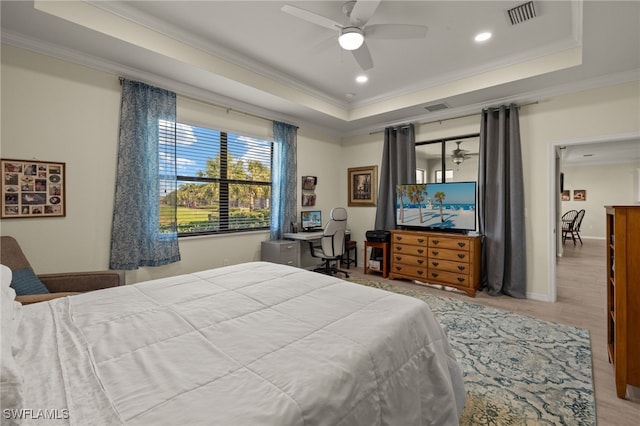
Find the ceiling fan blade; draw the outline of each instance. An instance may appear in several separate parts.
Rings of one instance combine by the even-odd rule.
[[[350,17],[350,23],[355,26],[360,27],[367,23],[373,15],[380,4],[381,0],[358,0],[355,4],[351,12]]]
[[[361,47],[356,50],[351,51],[355,59],[362,69],[365,71],[373,68],[373,62],[372,57],[368,48],[365,41]]]
[[[280,9],[284,12],[301,19],[305,20],[309,22],[329,29],[336,30],[340,30],[344,27],[337,22],[318,14],[299,8],[289,5],[285,5]]]
[[[416,25],[392,24],[373,24],[375,25],[370,25],[365,28],[364,33],[366,37],[378,39],[405,39],[422,38],[426,37],[428,28],[426,26]]]

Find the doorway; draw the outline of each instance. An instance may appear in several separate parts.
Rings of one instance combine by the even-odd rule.
[[[563,211],[560,188],[561,173],[570,163],[572,167],[587,168],[592,165],[597,172],[591,173],[592,176],[602,175],[602,168],[608,171],[619,171],[621,164],[626,164],[627,175],[634,167],[634,163],[640,168],[640,133],[635,133],[570,141],[561,141],[554,143],[550,146],[551,177],[550,182],[550,239],[551,243],[549,260],[550,270],[549,297],[552,302],[557,301],[557,282],[558,276],[556,263],[563,254],[561,218]],[[575,180],[571,182],[565,174],[564,191],[570,190],[569,195],[573,201],[574,192],[581,194],[586,194],[586,200],[576,201],[575,205],[591,206],[585,216],[585,222],[588,215],[592,224],[591,229],[583,230],[582,235],[589,235],[589,231],[599,234],[598,226],[604,226],[604,218],[600,224],[598,210],[604,212],[604,204],[631,204],[639,202],[631,195],[638,192],[639,188],[634,188],[634,176],[625,177],[611,187],[626,188],[615,195],[602,196],[602,191],[591,191],[586,187],[576,187]],[[569,255],[575,256],[580,254],[573,250]]]

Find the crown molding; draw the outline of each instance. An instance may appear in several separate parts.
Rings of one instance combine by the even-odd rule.
[[[125,3],[119,1],[87,0],[85,3],[149,29],[171,39],[200,50],[224,61],[243,68],[258,75],[300,91],[345,110],[349,110],[349,103],[342,99],[331,96],[306,84],[293,76],[278,71],[261,63],[222,46],[214,44],[212,42],[182,29],[171,23],[145,14]]]

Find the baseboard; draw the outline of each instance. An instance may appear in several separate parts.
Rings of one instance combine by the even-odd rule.
[[[532,300],[547,302],[552,302],[552,301],[549,295],[536,293],[527,292],[526,295],[527,299]]]

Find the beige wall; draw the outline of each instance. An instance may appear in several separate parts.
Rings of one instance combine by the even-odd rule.
[[[636,179],[637,170],[640,166],[640,162],[629,162],[629,163],[598,165],[574,166],[566,166],[562,168],[564,175],[564,188],[571,191],[573,197],[573,190],[580,189],[586,190],[587,196],[585,201],[562,201],[561,205],[562,213],[573,209],[577,210],[585,209],[585,215],[581,227],[581,238],[590,238],[605,239],[605,205],[631,205],[636,204],[634,179]]]
[[[4,235],[14,235],[19,239],[37,272],[101,269],[107,267],[115,174],[116,150],[120,88],[116,76],[2,45],[2,111],[1,154],[3,158],[34,159],[67,162],[67,218],[2,220],[0,232]],[[591,141],[620,134],[640,133],[640,81],[550,99],[521,109],[521,134],[524,165],[527,217],[527,290],[530,297],[548,300],[551,293],[554,221],[552,215],[553,145],[587,139]],[[374,165],[380,166],[383,132],[351,137],[345,141],[302,127],[298,134],[298,175],[318,175],[318,206],[327,217],[331,207],[347,205],[347,168]],[[180,240],[183,261],[161,268],[145,268],[127,275],[129,282],[221,266],[226,259],[230,264],[259,259],[259,243],[269,237],[264,232],[243,235],[200,237]],[[181,99],[178,112],[180,119],[198,124],[208,124],[238,131],[249,129],[254,136],[270,135],[270,123],[195,102]],[[416,126],[417,140],[424,140],[479,132],[479,116]],[[359,244],[360,263],[365,232],[373,227],[376,209],[372,207],[350,207],[348,211],[352,236]]]
[[[2,50],[1,89],[2,122],[1,135],[1,154],[3,158],[30,159],[65,162],[67,169],[67,215],[63,218],[1,220],[0,234],[16,236],[37,273],[106,269],[108,265],[115,176],[120,88],[117,76],[3,45]],[[144,268],[126,273],[128,283],[150,279],[260,259],[260,242],[269,238],[267,231],[239,235],[180,238],[181,262],[157,268]],[[344,179],[335,163],[341,158],[339,139],[301,128],[298,134],[299,174],[318,175],[318,208],[328,215],[332,206],[347,205],[340,188]],[[271,136],[271,122],[233,112],[181,97],[178,102],[178,118],[191,124],[204,125],[266,138]]]

